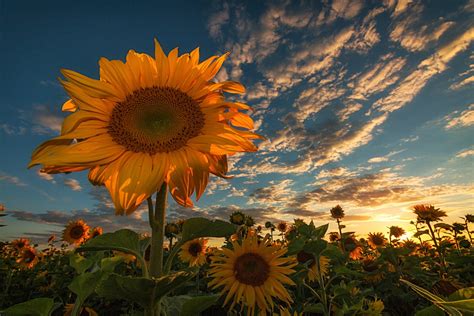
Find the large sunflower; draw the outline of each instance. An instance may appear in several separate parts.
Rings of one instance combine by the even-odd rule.
[[[89,234],[90,228],[83,220],[80,219],[75,221],[70,221],[66,227],[63,232],[63,240],[69,243],[69,244],[73,244],[78,245],[85,241],[89,238]]]
[[[95,80],[70,70],[61,70],[66,80],[60,80],[71,99],[63,105],[63,111],[73,112],[64,120],[60,136],[43,143],[33,153],[29,167],[40,164],[46,173],[70,172],[89,169],[89,180],[94,184],[107,186],[118,214],[130,214],[146,199],[166,182],[174,199],[181,205],[192,206],[191,195],[195,192],[197,200],[202,195],[208,182],[209,173],[224,177],[227,171],[227,156],[239,152],[257,151],[251,140],[261,137],[248,131],[254,127],[252,119],[238,110],[249,110],[248,106],[239,102],[229,102],[224,98],[223,92],[243,94],[246,89],[239,83],[230,81],[218,82],[210,81],[218,72],[227,56],[213,56],[199,63],[199,49],[180,56],[176,47],[166,57],[159,43],[155,41],[155,58],[130,50],[125,61],[100,59],[100,80]]]
[[[233,250],[225,248],[216,252],[212,259],[210,274],[213,280],[209,282],[209,286],[216,288],[223,286],[222,293],[227,293],[224,303],[225,304],[232,300],[231,309],[237,304],[241,302],[248,307],[248,315],[254,315],[256,305],[263,312],[273,309],[273,296],[289,305],[292,300],[288,292],[283,285],[285,284],[294,285],[294,282],[287,276],[295,271],[292,268],[298,263],[293,258],[283,257],[287,250],[285,247],[275,247],[271,245],[271,241],[268,234],[263,240],[259,241],[256,234],[248,234],[241,244],[237,241],[232,242]]]

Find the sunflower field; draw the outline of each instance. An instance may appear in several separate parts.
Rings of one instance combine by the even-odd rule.
[[[216,56],[200,61],[199,48],[179,56],[177,47],[166,55],[155,39],[155,55],[151,56],[130,50],[125,62],[100,58],[100,79],[93,79],[71,70],[61,70],[64,78],[59,80],[70,97],[61,108],[67,114],[59,136],[46,141],[35,149],[28,167],[41,165],[41,172],[51,174],[87,171],[90,184],[107,187],[117,215],[126,216],[134,213],[143,202],[148,205],[149,235],[126,229],[106,233],[81,219],[72,220],[64,229],[60,239],[52,235],[45,246],[24,238],[2,243],[0,257],[0,315],[247,315],[474,315],[474,251],[471,233],[474,215],[466,214],[460,222],[445,223],[446,212],[432,205],[422,204],[413,206],[413,226],[416,232],[411,239],[402,238],[406,230],[396,226],[389,227],[388,232],[374,232],[365,237],[345,229],[345,210],[338,204],[328,211],[338,230],[329,233],[329,223],[319,226],[301,219],[292,222],[258,223],[248,214],[234,212],[227,221],[195,217],[176,222],[166,222],[167,199],[169,194],[180,206],[189,207],[204,194],[210,175],[228,179],[228,156],[258,151],[255,142],[265,138],[255,133],[249,106],[225,95],[245,93],[244,85],[233,81],[216,82],[215,77],[228,55]]]

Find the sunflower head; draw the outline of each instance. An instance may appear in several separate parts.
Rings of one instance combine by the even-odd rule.
[[[217,82],[212,81],[228,55],[214,56],[199,63],[199,48],[180,56],[176,47],[166,56],[156,40],[154,57],[129,50],[125,62],[100,58],[99,80],[92,79],[71,70],[62,70],[65,80],[59,80],[71,98],[63,106],[63,111],[72,112],[64,121],[60,136],[41,144],[33,153],[29,166],[42,165],[42,172],[55,173],[89,170],[89,180],[95,185],[105,185],[110,192],[117,214],[131,214],[145,200],[165,183],[176,202],[183,206],[192,206],[191,196],[195,194],[197,200],[204,193],[210,173],[225,178],[228,169],[227,156],[240,152],[253,152],[257,150],[252,140],[262,137],[250,131],[254,128],[253,120],[244,112],[250,108],[244,103],[227,101],[223,93],[243,94],[246,90],[241,84],[233,81]]]
[[[331,217],[335,219],[341,219],[345,216],[344,211],[340,205],[336,205],[336,206],[330,209]]]
[[[367,241],[371,248],[376,249],[376,248],[384,246],[386,243],[386,239],[383,233],[378,232],[376,233],[370,233],[369,232]]]
[[[466,214],[465,216],[465,220],[470,223],[474,223],[474,215],[472,214]]]
[[[297,255],[297,261],[302,264],[308,264],[308,277],[309,281],[314,281],[320,278],[320,276],[324,276],[328,273],[329,269],[329,265],[330,259],[325,256],[319,256],[319,264],[320,265],[316,264],[316,260],[313,254],[301,250]]]
[[[165,226],[165,236],[168,238],[170,238],[180,233],[180,229],[179,224],[171,222],[173,223],[167,223]]]
[[[402,247],[407,248],[405,249],[411,250],[411,253],[414,253],[416,250],[418,246],[418,244],[412,240],[411,239],[407,239],[402,243]]]
[[[269,221],[268,220],[265,224],[265,228],[269,229],[273,229],[274,227],[274,225]]]
[[[419,204],[421,205],[417,205],[413,206],[413,212],[417,215],[417,219],[419,222],[426,223],[437,221],[440,221],[442,217],[446,217],[447,216],[446,212],[443,211],[438,208],[436,208],[432,205],[427,205]]]
[[[200,266],[206,263],[206,259],[207,247],[208,239],[200,238],[198,239],[190,240],[183,245],[179,254],[181,261],[188,263],[190,267],[196,266]]]
[[[249,227],[253,227],[255,224],[255,222],[253,218],[254,217],[248,216],[245,217],[245,223],[244,221],[245,226]]]
[[[471,247],[471,243],[466,239],[461,239],[463,240],[459,241],[459,244],[461,248],[468,249]]]
[[[282,221],[278,223],[276,227],[281,233],[285,233],[288,229],[288,223],[284,221]]]
[[[94,227],[91,232],[90,237],[90,238],[94,238],[103,234],[103,230],[102,227],[98,226],[96,227]]]
[[[29,247],[30,243],[29,239],[23,238],[18,238],[20,239],[13,240],[11,243],[12,246],[18,251],[20,251],[27,247]]]
[[[88,225],[81,219],[73,221],[70,221],[66,227],[63,232],[63,240],[69,243],[70,244],[78,245],[85,241],[89,238],[89,233],[90,229]]]
[[[239,226],[244,224],[245,222],[246,217],[245,214],[239,211],[234,211],[230,216],[230,221],[232,224],[239,225]]]
[[[291,268],[297,264],[293,258],[283,257],[287,250],[286,248],[280,248],[272,246],[269,234],[259,243],[256,234],[243,239],[241,245],[238,241],[232,242],[232,249],[225,248],[216,252],[212,259],[210,274],[213,280],[208,283],[213,288],[222,288],[222,293],[227,293],[223,304],[225,305],[232,300],[231,309],[237,304],[241,303],[248,307],[248,315],[253,315],[257,306],[262,313],[268,312],[273,303],[273,298],[277,298],[287,304],[292,301],[290,295],[283,285],[294,285],[294,282],[287,276],[295,271]]]
[[[330,242],[335,242],[339,240],[339,233],[337,232],[330,232],[329,234],[329,238]]]
[[[30,246],[26,246],[21,250],[20,255],[20,256],[16,261],[20,266],[23,269],[30,269],[32,268],[38,263],[39,259],[39,255],[36,250],[36,249]]]
[[[452,224],[452,229],[457,233],[461,233],[466,229],[466,225],[462,223],[458,223],[456,222]]]
[[[373,257],[366,257],[366,258],[362,260],[362,267],[364,271],[369,272],[373,272],[379,269],[379,265],[378,264]]]
[[[398,238],[401,237],[404,233],[405,235],[405,230],[402,228],[398,226],[391,226],[390,225],[389,230],[390,235],[396,237],[394,238]]]

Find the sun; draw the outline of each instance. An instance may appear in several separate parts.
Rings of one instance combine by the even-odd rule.
[[[199,48],[180,56],[176,47],[166,57],[159,43],[155,40],[155,57],[129,50],[125,62],[100,58],[100,80],[95,80],[71,70],[61,70],[66,80],[59,80],[71,98],[63,106],[63,111],[73,112],[64,120],[60,136],[42,143],[33,153],[29,167],[42,164],[42,172],[55,173],[89,170],[89,179],[93,184],[106,186],[111,195],[117,214],[130,214],[146,199],[166,183],[174,199],[182,206],[193,206],[190,196],[195,193],[196,199],[200,198],[207,186],[209,174],[225,177],[227,170],[227,156],[240,152],[252,152],[258,149],[251,141],[262,137],[250,131],[255,127],[253,121],[244,111],[251,109],[247,104],[226,100],[224,93],[240,94],[246,92],[242,84],[232,81],[212,82],[228,55],[213,56],[199,63]]]
[[[241,303],[247,306],[249,315],[253,315],[257,306],[263,312],[273,309],[273,298],[277,298],[289,305],[292,301],[291,297],[284,285],[292,285],[296,284],[287,276],[295,272],[292,268],[297,264],[296,259],[289,257],[283,257],[287,250],[285,247],[275,247],[271,245],[271,241],[268,235],[263,239],[259,241],[256,234],[250,234],[243,240],[241,245],[238,241],[232,242],[233,249],[224,248],[216,251],[216,254],[212,257],[212,261],[210,275],[213,280],[208,284],[213,288],[221,288],[221,293],[227,293],[225,298],[224,305],[231,301],[230,310],[237,304]]]

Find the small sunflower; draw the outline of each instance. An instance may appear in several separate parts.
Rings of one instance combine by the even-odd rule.
[[[245,215],[245,214],[239,211],[234,211],[230,216],[230,222],[236,225],[243,225],[245,221],[246,216]]]
[[[103,230],[102,227],[98,226],[99,227],[94,227],[92,230],[91,235],[90,233],[90,238],[94,238],[103,234]]]
[[[245,226],[250,227],[254,226],[255,225],[255,221],[254,221],[253,217],[249,216],[246,216],[245,221]]]
[[[349,236],[344,239],[344,241],[343,245],[345,250],[349,253],[349,257],[354,260],[358,260],[358,259],[362,258],[362,248],[354,236]]]
[[[391,226],[390,225],[389,230],[390,235],[396,237],[394,238],[398,238],[401,237],[404,233],[405,235],[405,230],[402,228],[398,226]]]
[[[285,233],[287,231],[288,227],[288,223],[284,221],[282,221],[278,223],[276,227],[281,233]]]
[[[11,244],[17,251],[21,251],[22,250],[30,245],[30,241],[28,239],[24,238],[18,238],[20,239],[13,240],[11,243]]]
[[[268,220],[265,224],[265,228],[270,229],[272,229],[276,227],[269,221]]]
[[[404,241],[403,240],[402,247],[409,250],[410,250],[410,254],[412,254],[416,252],[418,245],[417,243],[412,240],[408,239]]]
[[[26,269],[30,269],[36,265],[38,263],[39,259],[39,255],[34,247],[26,246],[21,251],[20,256],[16,261],[20,266],[21,268]]]
[[[90,228],[89,227],[83,220],[80,219],[75,221],[70,221],[68,225],[66,227],[63,232],[63,240],[69,243],[69,244],[73,244],[78,245],[85,241],[89,238],[89,232]]]
[[[472,214],[466,214],[465,216],[465,220],[470,223],[474,223],[474,215]]]
[[[339,240],[339,233],[337,232],[330,232],[329,234],[329,238],[330,242],[335,242]]]
[[[340,205],[336,205],[336,206],[330,209],[331,217],[335,219],[341,219],[345,216],[344,211]]]
[[[190,240],[183,245],[179,254],[180,259],[184,262],[188,262],[190,267],[196,266],[200,266],[206,263],[206,259],[207,247],[208,239],[200,238],[198,239]]]
[[[170,238],[180,233],[180,228],[178,224],[176,223],[167,223],[165,226],[165,236],[168,238]]]
[[[74,71],[62,69],[65,80],[59,80],[71,98],[62,107],[63,111],[73,112],[64,120],[60,136],[42,143],[33,153],[29,168],[40,164],[44,173],[57,173],[89,170],[89,181],[96,185],[105,185],[115,205],[116,215],[132,214],[140,204],[166,183],[173,198],[182,206],[192,206],[191,196],[195,192],[197,200],[201,197],[208,183],[209,173],[226,178],[227,168],[227,156],[240,152],[254,152],[258,148],[251,142],[262,137],[249,131],[254,128],[254,121],[244,111],[251,108],[245,104],[226,100],[223,93],[243,94],[246,90],[240,83],[231,81],[219,82],[212,81],[228,55],[214,56],[199,63],[199,49],[179,56],[177,47],[165,55],[159,43],[155,40],[155,57],[129,50],[125,62],[103,58],[99,60],[100,80],[90,78]]]
[[[383,233],[378,232],[376,233],[370,233],[369,232],[367,241],[371,248],[376,249],[376,248],[384,246],[386,243],[386,239]]]
[[[413,210],[416,215],[419,222],[426,223],[437,221],[440,221],[442,217],[446,217],[447,216],[446,212],[443,211],[438,208],[436,208],[432,205],[427,205],[419,204],[421,205],[417,205],[413,206]]]
[[[287,250],[285,247],[281,248],[272,247],[269,235],[259,242],[256,235],[245,237],[241,245],[237,242],[232,242],[233,249],[224,248],[218,251],[212,258],[213,262],[211,265],[210,276],[214,279],[208,283],[213,288],[217,288],[222,287],[222,293],[227,293],[224,303],[225,305],[232,300],[231,309],[238,303],[242,303],[247,306],[249,315],[253,315],[257,306],[263,314],[274,307],[273,298],[275,297],[289,305],[292,301],[290,295],[283,285],[294,285],[294,282],[287,276],[295,271],[291,268],[297,264],[293,258],[283,257]]]

